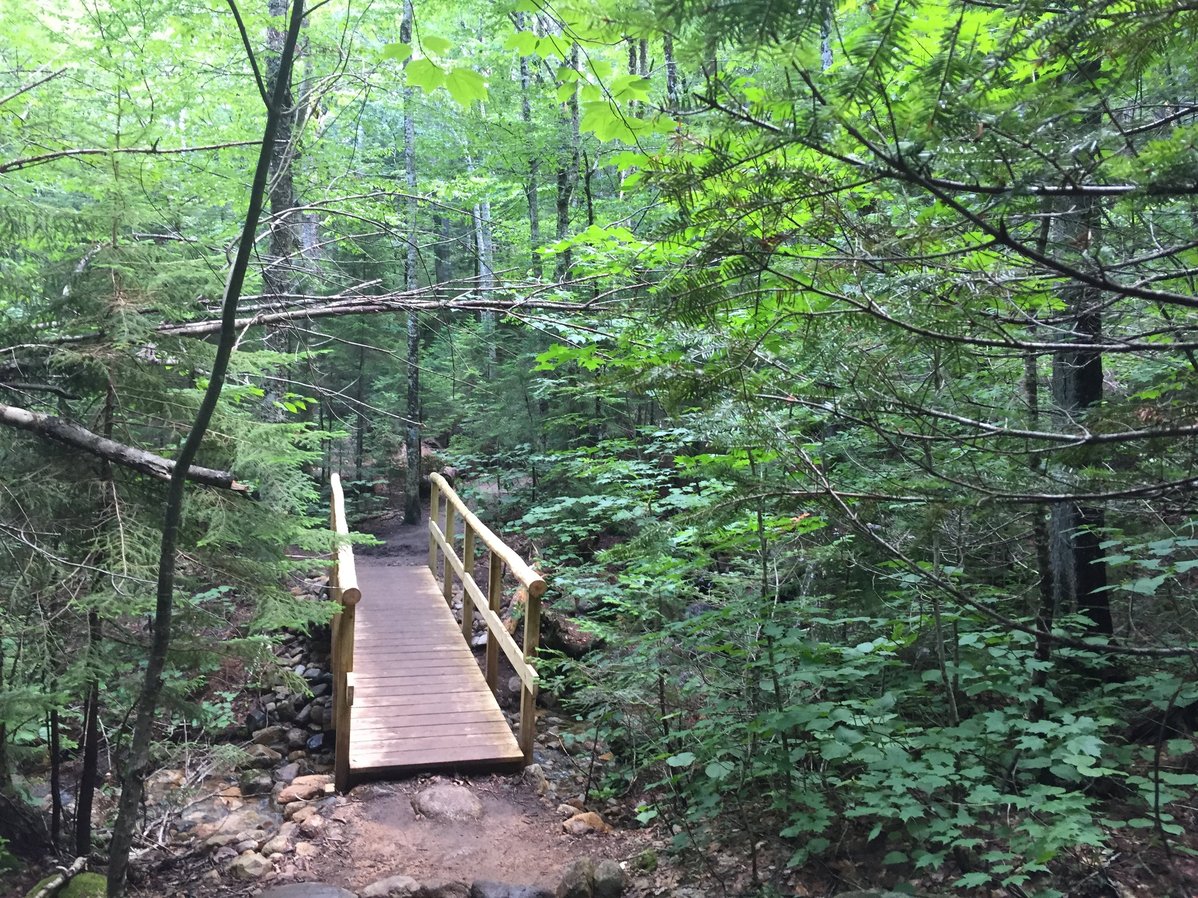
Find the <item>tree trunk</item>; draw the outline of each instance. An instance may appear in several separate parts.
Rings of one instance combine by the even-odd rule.
[[[481,300],[490,301],[494,290],[493,253],[493,240],[490,201],[484,200],[474,206],[472,213],[475,233],[475,241],[478,257],[478,293]],[[485,377],[489,384],[494,379],[497,360],[495,340],[496,336],[497,314],[494,310],[485,310],[480,313],[487,350],[487,363]]]
[[[580,123],[577,81],[564,107],[563,122],[566,129],[565,152],[557,171],[556,226],[556,238],[559,242],[569,236],[572,198],[578,182],[581,138],[579,129]],[[555,269],[555,279],[560,281],[569,277],[571,266],[571,251],[567,249],[559,254]],[[572,44],[568,64],[572,68],[577,69],[579,60],[578,44]]]
[[[676,60],[674,54],[673,35],[667,32],[663,37],[663,52],[666,75],[666,92],[667,108],[672,111],[678,109],[680,97],[680,90]]]
[[[537,279],[542,278],[543,270],[541,260],[538,250],[540,246],[539,191],[540,163],[538,146],[534,140],[531,145],[528,164],[528,180],[525,186],[525,191],[528,208],[530,233],[530,268],[532,276]],[[529,57],[521,56],[519,62],[519,74],[521,90],[521,118],[527,134],[532,135],[532,118],[530,94],[531,82]],[[524,13],[517,13],[517,28],[523,30],[525,23]]]
[[[279,123],[285,112],[281,87],[289,83],[294,52],[303,20],[304,0],[294,0],[288,31],[280,57],[277,82],[269,97],[266,125],[249,196],[249,202],[234,261],[230,269],[222,304],[222,324],[208,383],[194,421],[177,457],[165,498],[152,635],[143,684],[137,700],[129,751],[121,773],[121,793],[110,848],[107,890],[109,898],[123,896],[135,826],[149,764],[154,722],[163,683],[163,675],[171,640],[175,578],[176,548],[185,495],[186,475],[206,433],[222,391],[237,334],[236,313],[253,250],[256,232],[264,201]]]
[[[418,312],[410,311],[407,316],[407,351],[406,364],[407,398],[405,441],[407,461],[405,476],[404,507],[404,521],[408,524],[418,524],[421,519],[420,490],[421,468],[421,420],[419,367],[420,357]],[[413,88],[406,85],[403,90],[404,118],[404,148],[403,157],[408,197],[406,203],[407,247],[405,269],[405,291],[415,290],[417,278],[417,211],[416,190],[417,184],[413,108]],[[405,0],[400,28],[400,41],[407,44],[411,44],[414,15],[413,0]]]
[[[1106,520],[1102,506],[1068,501],[1054,504],[1050,518],[1050,558],[1053,583],[1053,603],[1057,609],[1075,608],[1089,619],[1089,632],[1108,636],[1114,634],[1107,590],[1107,572],[1100,543]],[[1063,289],[1063,297],[1073,324],[1072,347],[1053,354],[1052,389],[1055,422],[1062,428],[1085,418],[1087,413],[1101,404],[1103,389],[1103,361],[1101,351],[1091,347],[1102,340],[1101,292],[1089,286],[1073,284]],[[1099,239],[1099,211],[1094,200],[1080,199],[1070,207],[1059,210],[1054,222],[1054,246],[1092,253]],[[1075,479],[1076,462],[1069,460],[1059,466],[1059,476],[1065,484]]]

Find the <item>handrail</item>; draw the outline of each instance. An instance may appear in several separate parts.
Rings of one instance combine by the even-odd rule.
[[[532,663],[539,645],[540,629],[540,601],[547,587],[544,579],[472,513],[446,480],[439,473],[432,473],[429,524],[429,566],[437,576],[438,549],[443,555],[443,596],[448,604],[452,599],[453,574],[463,583],[462,635],[469,643],[476,609],[488,629],[486,653],[486,680],[493,693],[497,691],[499,649],[503,651],[521,682],[519,743],[526,762],[531,764],[535,739],[535,710],[539,677]],[[503,573],[505,563],[527,590],[523,647],[518,646],[500,618]],[[488,587],[486,595],[474,580],[474,560],[476,541],[480,539],[490,553]],[[464,526],[462,557],[458,557],[455,546],[455,514],[460,515]],[[445,496],[443,530],[441,524],[441,495]]]
[[[349,758],[351,711],[354,688],[354,634],[357,605],[361,599],[352,547],[348,539],[349,533],[345,510],[344,496],[339,474],[332,473],[330,479],[330,506],[331,528],[338,540],[329,581],[331,596],[341,607],[332,620],[332,653],[334,724],[336,733],[334,767],[335,789],[345,791],[349,785]]]

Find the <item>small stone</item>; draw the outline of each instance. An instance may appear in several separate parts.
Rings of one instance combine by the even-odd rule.
[[[322,727],[326,721],[325,710],[324,706],[317,704],[306,706],[310,713],[310,722],[318,727]]]
[[[360,892],[361,898],[408,898],[420,888],[420,883],[414,879],[405,875],[399,874],[375,882],[369,885]]]
[[[247,850],[239,855],[232,863],[229,868],[229,872],[234,878],[242,880],[255,880],[272,870],[272,864],[268,859],[255,851]]]
[[[266,856],[285,853],[291,849],[294,837],[298,828],[296,824],[289,822],[285,822],[280,829],[279,833],[264,844],[260,852]]]
[[[319,752],[325,750],[325,737],[323,732],[319,732],[310,736],[305,739],[305,747],[310,752]]]
[[[252,736],[252,743],[260,745],[271,745],[283,742],[287,734],[287,730],[284,726],[275,725],[265,727],[255,731]]]
[[[249,759],[244,766],[256,769],[265,769],[271,767],[282,758],[281,754],[268,746],[264,744],[255,743],[250,745],[246,750]]]
[[[564,873],[556,891],[556,898],[592,898],[592,890],[595,868],[594,861],[588,857],[583,857],[575,861]]]
[[[315,699],[329,694],[331,688],[329,684],[325,683],[319,683],[312,687],[312,694]]]
[[[299,824],[300,831],[306,836],[310,838],[317,836],[322,830],[326,820],[317,814],[313,814],[305,817]]]
[[[274,781],[272,776],[268,773],[251,769],[243,773],[239,779],[239,786],[243,796],[253,796],[269,794],[273,786]]]
[[[484,632],[472,637],[470,643],[473,648],[477,648],[486,646],[488,642],[488,632]]]
[[[258,850],[258,839],[239,839],[233,846],[234,850],[240,854],[245,852]]]
[[[280,791],[276,798],[277,802],[282,806],[296,801],[309,800],[324,793],[326,785],[331,781],[327,775],[308,775],[297,777],[287,786]]]
[[[294,717],[294,723],[298,726],[306,726],[310,719],[313,706],[309,704],[304,706]]]
[[[563,829],[568,833],[574,835],[583,835],[591,833],[608,833],[613,829],[604,821],[600,815],[594,812],[585,812],[574,815],[563,823]]]
[[[298,727],[292,727],[286,731],[286,742],[289,749],[300,749],[304,748],[308,740],[308,733],[304,730]]]
[[[540,764],[532,764],[525,767],[523,774],[524,779],[532,785],[536,794],[543,795],[548,789],[548,781],[544,771]]]
[[[579,813],[579,809],[571,804],[563,803],[564,804],[559,804],[556,810],[559,815],[568,818],[573,816]]]
[[[267,727],[269,720],[268,716],[262,708],[256,706],[247,714],[246,721],[246,732],[253,733]]]
[[[284,765],[275,770],[273,776],[275,781],[290,784],[299,774],[299,763],[292,762]]]
[[[412,798],[412,806],[417,813],[434,820],[449,821],[477,820],[483,815],[483,807],[478,798],[468,788],[446,783],[438,783],[427,788]]]
[[[319,812],[314,805],[303,802],[295,802],[285,807],[285,818],[297,824],[301,823]],[[287,810],[291,810],[291,816],[287,817]]]
[[[319,667],[313,666],[309,666],[304,670],[303,675],[304,679],[310,681],[315,681],[320,679],[324,672]]]
[[[316,845],[310,842],[299,842],[295,847],[295,853],[297,857],[304,858],[316,857],[320,852]]]
[[[627,885],[627,879],[619,864],[611,859],[604,859],[596,865],[593,878],[593,898],[620,898]]]

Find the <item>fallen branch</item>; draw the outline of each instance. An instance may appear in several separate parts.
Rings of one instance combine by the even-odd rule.
[[[31,893],[27,898],[51,898],[59,893],[69,882],[73,877],[82,872],[87,860],[85,857],[77,857],[69,867],[59,867],[57,872],[45,880],[40,887]]]
[[[0,403],[0,425],[21,429],[81,450],[164,481],[169,481],[176,463],[171,459],[108,439],[60,418]],[[194,465],[188,467],[187,479],[202,484],[247,494],[251,491],[247,485],[236,481],[230,472]]]

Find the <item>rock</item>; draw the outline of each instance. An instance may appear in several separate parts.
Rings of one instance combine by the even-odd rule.
[[[253,850],[247,850],[238,856],[229,867],[229,872],[234,878],[242,880],[256,880],[273,869],[271,862],[264,856]]]
[[[247,715],[246,720],[246,731],[251,734],[268,726],[269,720],[267,713],[260,707],[254,706]]]
[[[414,879],[405,875],[399,874],[374,882],[361,891],[360,898],[408,898],[420,888],[420,883]]]
[[[627,879],[623,871],[617,862],[611,859],[605,859],[596,864],[593,880],[593,898],[620,898],[627,885]]]
[[[255,744],[260,745],[273,745],[284,741],[287,733],[287,728],[279,725],[274,725],[261,728],[253,732],[251,741]]]
[[[325,750],[325,734],[322,732],[309,736],[305,737],[304,744],[308,752],[320,752]]]
[[[595,868],[593,860],[587,856],[575,861],[564,873],[556,891],[556,898],[592,898],[593,883]]]
[[[261,853],[266,856],[285,853],[291,850],[298,827],[295,823],[285,822],[280,829],[279,833],[265,843],[261,849]]]
[[[583,835],[591,833],[608,833],[613,829],[604,821],[600,815],[594,812],[577,813],[563,823],[563,829],[568,833],[574,835]]]
[[[241,792],[244,796],[253,796],[269,794],[273,787],[274,781],[272,776],[268,773],[251,769],[243,772],[239,779],[239,785]]]
[[[301,832],[307,837],[312,838],[318,835],[323,829],[325,825],[324,818],[315,813],[305,817],[303,820],[298,823]]]
[[[486,646],[488,642],[488,635],[487,631],[471,637],[470,643],[472,648],[477,648]]]
[[[315,699],[329,694],[331,688],[329,684],[321,682],[312,687],[312,694]]]
[[[299,764],[295,762],[291,762],[282,766],[275,770],[273,776],[276,782],[280,782],[290,784],[299,774]]]
[[[532,764],[525,767],[523,774],[524,779],[531,784],[538,795],[543,795],[548,789],[548,780],[542,767],[540,764]]]
[[[310,713],[310,722],[319,728],[324,725],[326,718],[326,712],[324,706],[316,704],[308,705]],[[313,750],[311,747],[311,740],[309,740],[309,750]],[[314,750],[320,750],[319,748]]]
[[[564,804],[559,804],[556,810],[559,815],[568,818],[576,815],[580,812],[578,808],[570,804],[562,803]]]
[[[298,726],[306,726],[310,719],[313,706],[309,704],[304,706],[294,717],[294,723]]]
[[[282,755],[267,745],[254,743],[247,748],[249,759],[244,766],[255,769],[265,769],[271,767],[282,759]]]
[[[330,782],[330,778],[326,775],[309,775],[297,777],[277,794],[276,800],[281,806],[297,801],[309,800],[325,792],[325,788]]]
[[[468,788],[446,783],[438,783],[427,788],[412,798],[412,807],[417,813],[434,820],[449,821],[477,820],[483,815],[483,807],[478,798]]]
[[[305,730],[298,727],[292,727],[286,731],[286,742],[289,749],[301,749],[305,748],[308,738],[308,734]]]
[[[554,893],[550,890],[535,886],[526,886],[487,881],[477,881],[471,886],[470,898],[554,898]]]
[[[256,898],[358,898],[353,892],[328,884],[316,882],[294,883],[270,887],[257,893]]]
[[[295,853],[297,857],[306,858],[315,857],[320,853],[320,849],[310,842],[299,842],[295,847]]]
[[[298,825],[319,812],[314,805],[303,802],[295,802],[285,807],[285,819],[290,820]],[[286,812],[290,811],[290,817]]]
[[[419,886],[417,890],[412,894],[412,898],[470,898],[470,887],[463,882],[445,881],[430,881]]]

